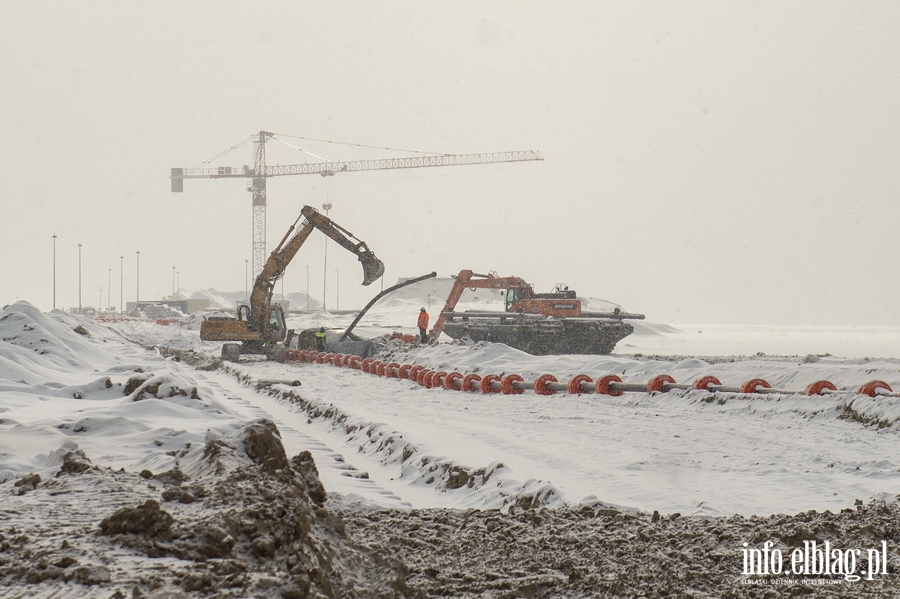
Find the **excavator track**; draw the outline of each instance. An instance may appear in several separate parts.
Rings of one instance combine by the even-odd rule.
[[[464,314],[455,314],[452,320],[448,318],[443,327],[443,332],[453,339],[470,339],[474,342],[488,342],[501,343],[533,355],[585,354],[598,355],[610,355],[618,342],[633,333],[633,325],[618,319],[520,319],[505,313],[498,313],[494,317],[483,315],[465,318]]]

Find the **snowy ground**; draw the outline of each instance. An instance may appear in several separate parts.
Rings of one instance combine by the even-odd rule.
[[[900,493],[900,465],[893,450],[900,400],[893,397],[866,398],[849,392],[827,396],[718,394],[696,391],[661,394],[627,393],[619,397],[558,394],[487,395],[423,388],[407,380],[387,379],[328,365],[246,361],[232,368],[247,379],[302,380],[300,389],[276,385],[279,394],[260,393],[223,371],[198,371],[126,342],[121,335],[147,345],[217,354],[219,345],[199,341],[196,318],[168,327],[141,320],[103,325],[56,312],[45,316],[19,303],[8,309],[2,322],[5,345],[0,479],[53,467],[50,457],[65,441],[77,443],[112,468],[157,470],[172,461],[165,452],[203,438],[208,428],[233,427],[247,419],[267,415],[278,421],[289,454],[311,448],[327,488],[346,497],[385,506],[446,507],[502,507],[525,495],[551,505],[602,502],[637,510],[707,514],[763,514],[842,508],[859,499]],[[759,376],[776,388],[803,390],[807,384],[824,378],[849,391],[875,378],[897,384],[900,362],[891,358],[807,356],[863,346],[869,331],[805,328],[802,335],[761,327],[672,327],[636,321],[636,333],[619,344],[622,355],[533,357],[501,345],[469,346],[445,343],[430,347],[395,348],[392,360],[438,370],[523,375],[527,380],[548,372],[564,381],[576,374],[618,374],[625,381],[645,382],[661,373],[685,383],[711,373],[730,386]],[[122,388],[139,368],[181,389],[199,388],[204,405],[184,399],[138,404],[122,403]],[[397,298],[375,307],[355,331],[373,337],[394,331],[410,332],[421,297]],[[354,316],[315,313],[290,318],[292,327],[346,326]],[[488,473],[487,480],[454,489],[447,468]],[[54,327],[70,330],[80,323],[91,331],[75,345]],[[703,351],[731,343],[738,351],[716,355]],[[888,331],[874,337],[872,355],[888,341]],[[303,398],[302,406],[285,401],[280,392]],[[791,345],[795,355],[770,355]],[[347,477],[347,472],[367,472],[368,478]],[[480,300],[465,307],[490,305]],[[70,400],[79,391],[85,399]]]
[[[428,347],[391,347],[391,360],[450,371],[523,375],[527,380],[548,372],[563,381],[576,374],[618,374],[625,381],[643,382],[665,373],[681,384],[711,373],[730,386],[759,376],[776,388],[802,390],[811,382],[827,378],[841,391],[827,396],[714,394],[704,391],[680,391],[663,394],[627,393],[619,397],[592,395],[487,395],[423,388],[408,380],[388,379],[329,365],[248,361],[214,370],[193,368],[183,356],[209,364],[220,346],[199,341],[197,317],[166,327],[150,321],[99,322],[58,312],[43,314],[24,301],[0,311],[0,494],[14,494],[24,475],[53,479],[67,453],[80,448],[98,466],[129,472],[165,472],[198,452],[212,438],[231,436],[249,421],[266,417],[277,424],[288,456],[311,450],[333,509],[479,508],[613,506],[631,513],[677,513],[711,516],[788,514],[811,510],[840,510],[874,498],[890,500],[900,493],[900,463],[895,452],[900,398],[869,398],[852,392],[861,384],[879,378],[900,389],[900,360],[883,356],[900,355],[892,331],[844,328],[791,330],[757,327],[677,327],[641,322],[613,356],[531,356],[500,345],[440,344]],[[355,332],[372,337],[395,331],[410,333],[422,297],[397,297],[372,310]],[[291,317],[292,327],[345,327],[354,316],[315,313]],[[302,381],[301,387],[282,384],[256,389],[257,380]],[[480,298],[466,307],[484,307],[496,298]]]

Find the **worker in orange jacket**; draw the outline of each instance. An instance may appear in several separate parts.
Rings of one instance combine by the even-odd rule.
[[[427,342],[427,330],[429,322],[429,316],[424,307],[422,307],[419,314],[418,319],[418,326],[420,333],[421,342],[423,343]]]

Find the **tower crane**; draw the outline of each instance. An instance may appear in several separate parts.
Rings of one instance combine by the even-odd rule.
[[[252,194],[252,237],[253,277],[257,276],[266,262],[266,178],[291,175],[319,174],[324,177],[347,172],[436,167],[444,166],[533,161],[543,160],[542,154],[535,151],[517,151],[471,154],[449,154],[426,156],[348,161],[338,161],[270,166],[266,164],[265,147],[267,140],[275,138],[276,134],[268,131],[260,131],[254,135],[254,166],[232,167],[222,166],[211,168],[171,168],[171,192],[183,192],[183,179],[200,179],[241,178],[248,179],[248,189]]]

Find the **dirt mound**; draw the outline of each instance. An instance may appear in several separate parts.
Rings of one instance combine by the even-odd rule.
[[[157,537],[167,534],[174,520],[170,514],[160,509],[159,503],[154,500],[149,500],[135,508],[125,508],[104,519],[99,525],[103,535],[132,534],[150,537]]]
[[[309,452],[288,459],[274,423],[266,419],[249,423],[230,437],[210,437],[198,458],[203,464],[186,462],[184,467],[155,475],[147,470],[137,473],[98,468],[80,450],[67,452],[60,475],[47,482],[32,476],[2,500],[11,517],[0,538],[0,585],[16,596],[53,595],[62,585],[81,584],[84,596],[183,596],[286,598],[397,598],[411,596],[405,584],[406,570],[399,562],[351,542],[344,531],[344,519],[321,507],[326,496]],[[15,518],[20,511],[29,517]]]
[[[268,420],[263,420],[247,426],[241,433],[239,437],[248,456],[259,466],[261,470],[269,474],[273,474],[290,468],[286,453],[278,435],[277,428],[274,423]]]
[[[81,474],[95,467],[90,460],[80,448],[76,450],[66,453],[63,459],[63,463],[56,476]]]
[[[715,519],[626,513],[609,507],[570,509],[511,510],[507,515],[497,510],[384,510],[367,513],[343,512],[351,538],[397,557],[409,566],[408,586],[425,597],[486,598],[586,598],[627,597],[653,599],[679,597],[768,598],[773,596],[798,596],[845,598],[894,596],[900,587],[896,575],[900,562],[893,549],[900,540],[900,503],[876,501],[834,514],[829,512],[744,518],[740,516]],[[744,542],[755,548],[769,541],[784,554],[785,566],[790,571],[791,550],[815,540],[820,548],[828,541],[831,547],[850,548],[881,547],[882,539],[889,545],[886,575],[847,582],[842,575],[742,575]],[[864,550],[856,573],[866,568]]]

